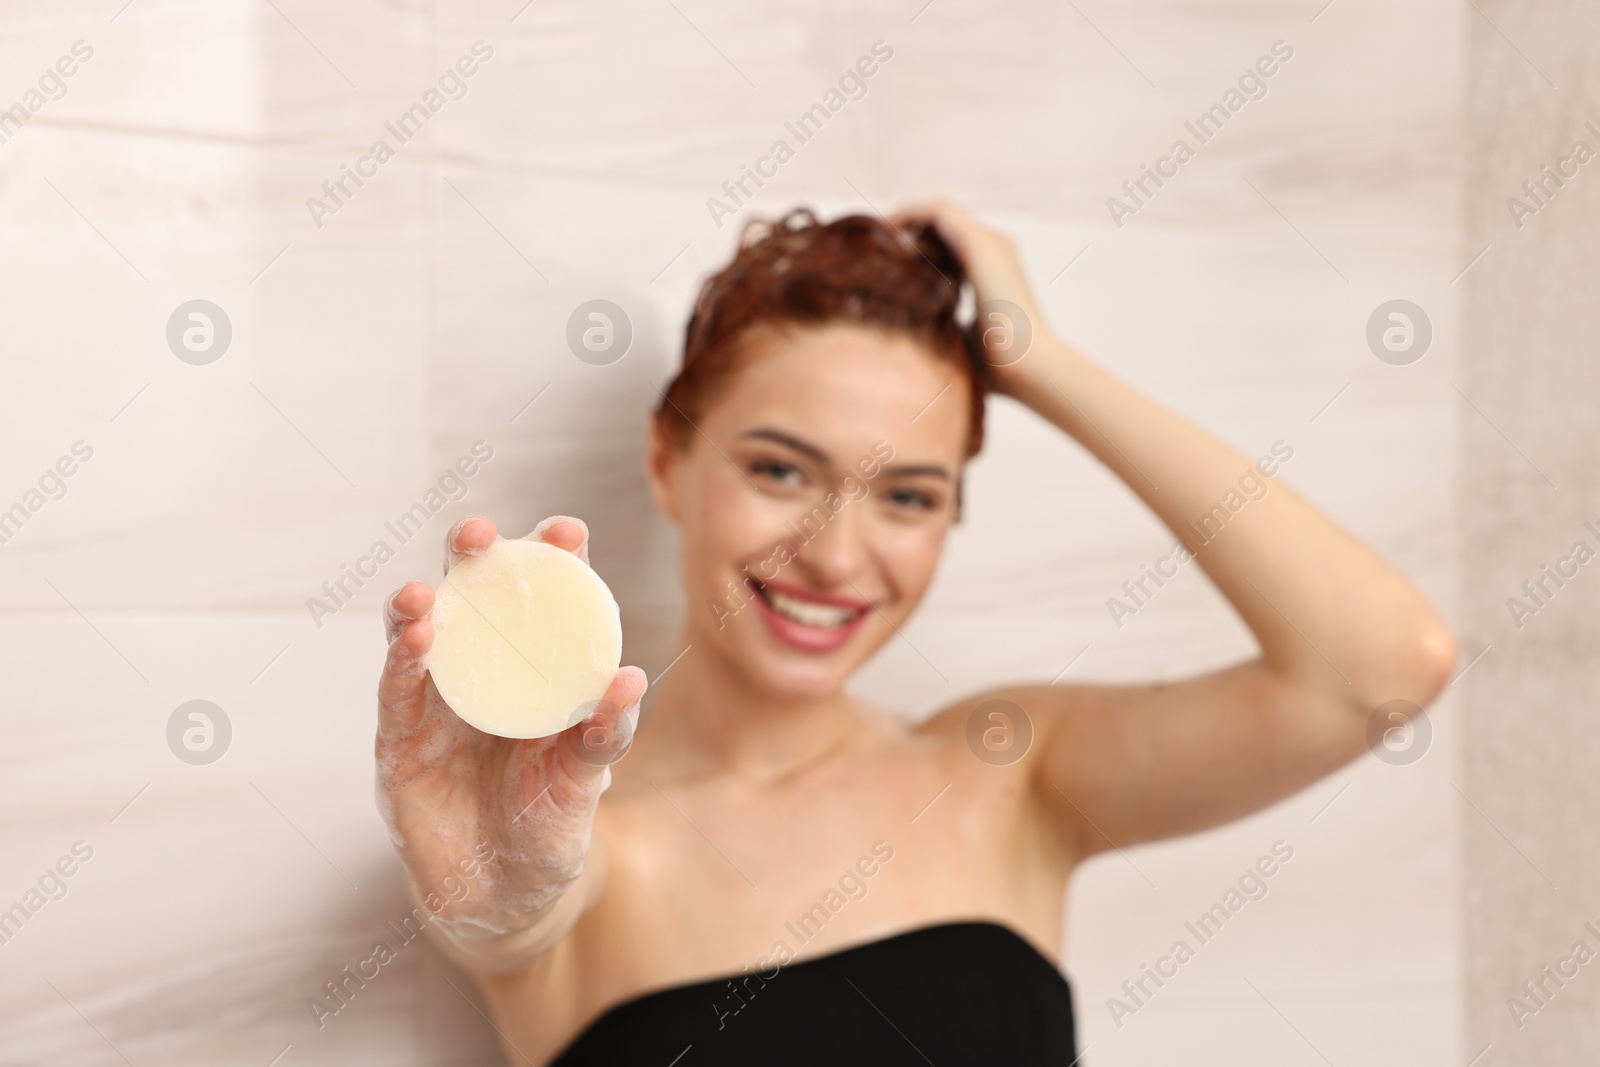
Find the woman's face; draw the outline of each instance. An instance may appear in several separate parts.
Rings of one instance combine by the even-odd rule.
[[[680,452],[653,445],[650,471],[658,501],[681,529],[690,642],[704,653],[716,654],[762,687],[785,697],[826,697],[904,624],[934,575],[946,533],[955,515],[957,486],[968,433],[969,386],[963,372],[911,339],[853,325],[761,332],[731,380],[701,415]]]

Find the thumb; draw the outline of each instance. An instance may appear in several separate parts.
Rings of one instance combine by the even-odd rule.
[[[638,721],[640,702],[647,686],[646,676],[641,668],[631,666],[620,669],[605,693],[583,720],[560,734],[558,748],[573,777],[595,776],[620,759],[631,745]]]

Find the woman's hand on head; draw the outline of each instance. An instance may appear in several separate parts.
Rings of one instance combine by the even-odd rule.
[[[990,227],[950,201],[941,199],[930,203],[908,206],[889,219],[896,228],[916,224],[932,225],[960,260],[974,289],[980,320],[975,324],[985,344],[986,369],[996,390],[1009,395],[1034,368],[1028,356],[1049,339],[1048,326],[1038,308],[1013,240],[1005,234]],[[1031,336],[1030,348],[1020,358],[998,349],[992,341],[1009,335],[1015,337],[1024,327]],[[984,308],[991,301],[1005,301],[1016,306],[1026,320],[1025,327],[1000,310]]]
[[[533,739],[509,739],[483,733],[465,723],[446,705],[426,673],[425,656],[432,646],[434,590],[423,582],[409,582],[390,597],[384,618],[389,647],[380,682],[376,747],[378,804],[419,899],[426,902],[429,894],[442,904],[434,918],[470,956],[472,946],[547,931],[563,897],[583,873],[598,799],[610,783],[610,767],[630,746],[646,681],[636,666],[619,669],[597,711],[588,719],[556,735]],[[446,537],[445,569],[501,540],[492,521],[471,517],[457,524]],[[587,562],[587,530],[579,520],[556,516],[543,522],[528,536],[567,550]],[[559,910],[574,921],[583,902]]]

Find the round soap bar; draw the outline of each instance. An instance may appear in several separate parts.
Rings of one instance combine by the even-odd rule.
[[[619,609],[604,580],[572,553],[537,540],[500,540],[480,554],[455,562],[439,587],[431,617],[436,633],[425,663],[442,698],[459,717],[480,731],[508,738],[535,738],[557,733],[584,719],[605,692],[620,665],[622,635]]]

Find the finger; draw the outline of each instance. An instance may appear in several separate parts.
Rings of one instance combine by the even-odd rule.
[[[605,694],[587,719],[561,734],[558,747],[569,774],[580,781],[602,776],[610,765],[621,759],[631,744],[637,725],[640,702],[647,686],[646,676],[641,668],[629,666],[619,670]]]
[[[963,215],[945,201],[911,206],[904,209],[890,220],[904,239],[915,241],[914,234],[932,234],[947,247],[963,271],[972,277],[979,258],[977,241],[981,241],[981,234],[976,233],[969,218]]]
[[[468,516],[456,523],[446,536],[444,569],[447,574],[452,565],[466,558],[480,554],[500,538],[494,522],[480,516]]]
[[[378,731],[381,741],[391,741],[408,736],[420,726],[427,709],[426,691],[427,671],[422,659],[432,644],[434,633],[432,620],[423,616],[404,623],[394,641],[390,644],[378,688]]]
[[[919,202],[903,206],[891,216],[891,221],[921,222],[952,229],[960,229],[965,224],[976,220],[949,200],[940,200]]]
[[[891,227],[905,240],[913,240],[913,232],[930,228],[938,232],[949,241],[949,237],[939,225],[939,218],[935,206],[927,204],[919,204],[905,207],[888,216],[887,220]]]
[[[390,597],[386,604],[384,618],[386,641],[392,643],[406,623],[426,616],[432,607],[434,596],[432,588],[425,583],[413,581],[405,584]]]
[[[892,213],[888,218],[891,223],[897,226],[902,226],[914,223],[933,222],[937,216],[937,210],[934,204],[927,202],[920,202],[903,206]]]
[[[941,199],[930,203],[916,205],[908,209],[915,218],[934,226],[948,242],[959,249],[969,249],[989,238],[1003,238],[1002,234],[959,205],[947,199]]]
[[[588,526],[580,519],[560,515],[547,518],[538,524],[527,537],[532,540],[540,540],[573,553],[585,563],[589,562],[588,544],[589,538]]]

